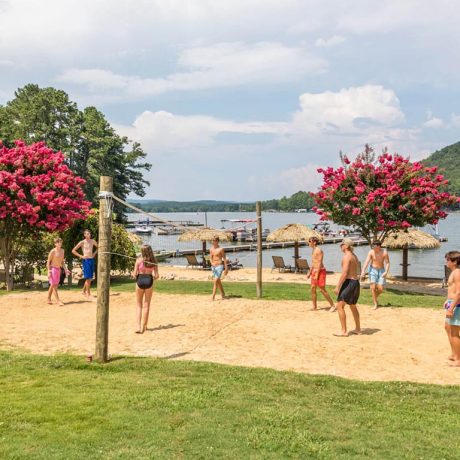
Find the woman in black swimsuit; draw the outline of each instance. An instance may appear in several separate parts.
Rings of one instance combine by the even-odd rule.
[[[134,269],[133,276],[136,280],[136,294],[137,306],[136,315],[138,327],[136,333],[141,334],[147,329],[150,305],[153,292],[153,281],[159,278],[158,265],[151,246],[147,245],[143,245],[141,249],[141,257],[136,261]]]

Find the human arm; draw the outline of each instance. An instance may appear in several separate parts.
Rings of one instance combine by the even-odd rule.
[[[372,257],[372,251],[369,251],[369,252],[366,259],[364,264],[362,268],[361,275],[362,280],[364,277],[365,279],[366,273],[367,268],[371,261]]]
[[[159,279],[159,271],[158,264],[155,264],[154,267],[154,278],[155,280]]]
[[[97,249],[93,252],[93,258],[97,255],[98,251],[98,245],[96,241],[94,239],[93,242],[93,247]]]
[[[83,255],[76,251],[81,247],[83,243],[81,240],[72,250],[72,254],[77,257],[81,259],[83,258]]]
[[[384,257],[385,271],[383,275],[384,279],[387,276],[390,268],[390,263],[389,256],[387,251],[385,251]]]
[[[347,274],[349,270],[350,262],[350,260],[347,256],[342,262],[342,270],[341,275],[335,289],[334,290],[335,294],[339,294],[340,289],[346,278]]]
[[[47,264],[46,265],[48,272],[50,271],[51,267],[51,262],[53,257],[54,251],[54,249],[52,249],[49,253],[47,260]]]
[[[224,270],[225,276],[228,272],[228,264],[227,259],[225,253],[225,252],[222,248],[222,259],[224,263]]]

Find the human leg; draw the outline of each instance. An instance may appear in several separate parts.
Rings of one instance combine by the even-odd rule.
[[[150,306],[151,301],[153,293],[153,288],[149,288],[144,291],[144,298],[142,306],[142,331],[144,331],[147,329],[149,316]]]
[[[344,308],[346,304],[342,301],[337,301],[336,306],[341,326],[341,332],[340,334],[336,334],[334,335],[341,336],[346,336],[348,335],[347,331],[346,322],[346,316]]]
[[[325,288],[326,287],[320,287],[321,292],[328,302],[331,308],[335,307],[333,301],[331,297]]]
[[[137,328],[136,333],[141,333],[142,331],[142,310],[144,294],[144,290],[139,288],[136,284],[136,316]]]
[[[350,305],[350,309],[352,313],[354,320],[355,324],[355,328],[352,332],[351,330],[350,333],[359,334],[361,334],[360,319],[359,311],[358,310],[356,305]]]
[[[452,364],[453,366],[460,367],[460,326],[450,325],[450,341],[454,358]]]
[[[376,283],[371,283],[370,286],[370,288],[372,296],[374,309],[377,309],[378,307],[378,302],[377,287]]]
[[[219,277],[217,280],[217,287],[218,287],[221,294],[221,298],[223,299],[225,298],[225,294],[223,286],[222,281]]]
[[[312,310],[317,310],[317,289],[316,285],[312,285],[311,288],[312,306],[313,304]]]
[[[450,360],[454,360],[454,351],[451,339],[451,327],[449,323],[447,321],[445,324],[445,329],[449,343],[449,344],[451,348],[451,353],[448,359]]]

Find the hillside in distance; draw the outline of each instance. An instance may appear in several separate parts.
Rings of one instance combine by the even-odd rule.
[[[439,166],[439,172],[445,176],[445,178],[449,180],[449,191],[457,195],[460,195],[460,142],[445,147],[433,153],[426,159],[421,162],[428,166]]]

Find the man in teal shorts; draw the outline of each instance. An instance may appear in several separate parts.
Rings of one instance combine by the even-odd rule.
[[[225,299],[225,295],[221,279],[222,275],[226,275],[228,271],[226,255],[224,249],[219,246],[219,237],[215,235],[212,242],[213,246],[210,250],[210,254],[211,266],[214,283],[213,282],[212,300],[215,300],[216,291],[219,289],[221,293],[221,299]]]
[[[374,309],[377,309],[379,305],[377,300],[383,291],[386,277],[390,267],[389,257],[387,252],[382,249],[382,244],[379,240],[372,243],[372,248],[369,252],[362,269],[361,278],[364,281],[367,267],[369,266],[369,270],[368,272],[371,292],[373,297]]]
[[[460,367],[460,251],[450,251],[445,255],[446,261],[446,266],[452,271],[448,279],[447,286],[448,290],[447,295],[447,299],[444,305],[444,308],[446,312],[445,328],[451,348],[451,355],[448,357],[451,362],[451,366]]]

